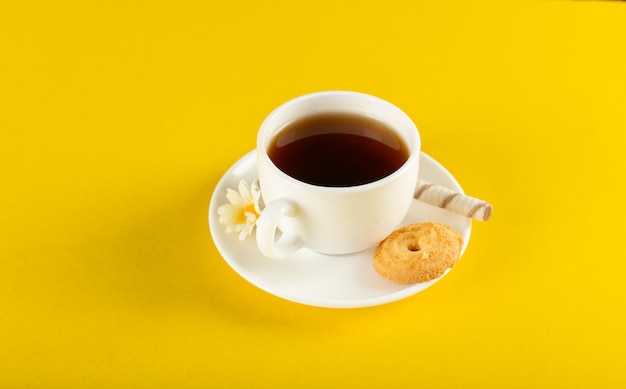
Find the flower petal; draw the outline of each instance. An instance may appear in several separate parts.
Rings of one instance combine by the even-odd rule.
[[[251,212],[245,212],[244,214],[246,217],[246,225],[251,227],[254,226],[257,220],[257,215]]]
[[[231,204],[224,204],[218,208],[218,214],[220,215],[219,222],[226,225],[231,224],[236,224],[238,221],[239,207]]]
[[[240,194],[236,191],[232,189],[228,188],[226,196],[230,203],[236,205],[238,205],[243,204],[243,200]]]
[[[239,188],[239,193],[244,203],[250,203],[253,201],[248,184],[244,179],[240,180],[238,190]]]

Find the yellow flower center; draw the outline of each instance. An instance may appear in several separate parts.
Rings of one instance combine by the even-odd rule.
[[[249,204],[242,208],[240,208],[240,211],[237,216],[237,224],[246,224],[247,219],[245,214],[248,212],[254,214],[258,219],[259,215],[256,211],[254,205],[254,203],[249,203]]]

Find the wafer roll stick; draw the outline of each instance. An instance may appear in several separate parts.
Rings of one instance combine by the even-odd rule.
[[[488,220],[492,212],[492,205],[482,200],[472,197],[463,194],[442,186],[433,184],[422,180],[418,180],[413,198],[424,202],[474,219],[480,221],[484,221]]]

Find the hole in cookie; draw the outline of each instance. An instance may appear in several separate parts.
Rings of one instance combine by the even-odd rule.
[[[420,251],[420,249],[421,249],[417,243],[413,243],[409,245],[408,248],[409,251],[414,252]]]

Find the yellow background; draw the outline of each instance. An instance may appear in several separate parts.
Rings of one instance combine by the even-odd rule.
[[[343,388],[408,387],[575,387],[614,388],[626,386],[626,279],[624,181],[626,169],[626,4],[615,2],[443,2],[322,0],[314,2],[251,2],[123,1],[83,2],[4,1],[0,7],[0,388],[77,388],[338,387]],[[474,224],[468,250],[453,272],[430,289],[401,301],[377,307],[348,310],[315,308],[281,300],[250,285],[226,264],[213,244],[206,219],[211,192],[226,169],[253,147],[259,122],[277,105],[300,94],[327,89],[350,89],[373,94],[397,104],[413,118],[422,134],[423,150],[450,169],[466,191],[495,205],[492,220]]]

